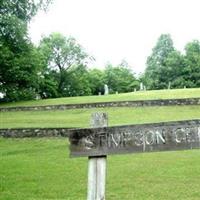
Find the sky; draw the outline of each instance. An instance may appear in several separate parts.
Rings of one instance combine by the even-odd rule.
[[[183,52],[185,45],[195,39],[200,40],[200,30],[199,26],[200,14],[200,0],[54,0],[53,4],[49,7],[48,12],[40,11],[33,19],[29,26],[29,33],[32,40],[35,44],[38,44],[42,36],[46,36],[53,32],[59,32],[66,36],[71,36],[75,37],[78,43],[82,45],[88,54],[94,56],[95,60],[89,65],[98,68],[102,68],[108,63],[115,65],[120,64],[123,59],[127,61],[136,74],[144,72],[147,57],[151,54],[152,50],[161,34],[169,33],[174,41],[174,45],[176,49]]]

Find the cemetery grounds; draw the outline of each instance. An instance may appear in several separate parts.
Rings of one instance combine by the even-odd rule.
[[[87,187],[87,158],[79,158],[73,159],[69,158],[69,143],[67,138],[52,138],[0,138],[0,199],[5,200],[19,199],[36,200],[58,199],[73,200],[82,200],[86,199]],[[200,150],[190,150],[186,151],[149,153],[137,154],[117,155],[107,156],[107,165],[106,200],[130,200],[134,199],[141,200],[151,200],[155,199],[164,200],[178,199],[191,200],[195,200],[200,199],[200,190],[199,186],[200,172]],[[154,107],[120,108],[82,109],[59,111],[34,111],[0,112],[0,128],[39,127],[89,127],[90,114],[97,111],[107,112],[109,117],[109,125],[137,124],[169,121],[173,121],[193,119],[200,119],[200,105],[193,106],[176,106]],[[0,105],[0,107],[15,106],[22,106],[43,105],[67,103],[79,103],[108,101],[131,100],[154,99],[181,98],[200,97],[200,89],[183,89],[181,90],[150,91],[94,97],[80,97],[43,100],[5,104]]]

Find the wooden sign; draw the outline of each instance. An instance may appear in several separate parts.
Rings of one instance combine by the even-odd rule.
[[[189,120],[185,121],[169,122],[138,125],[132,125],[109,127],[100,128],[80,129],[76,129],[70,130],[70,144],[71,156],[99,156],[111,154],[132,153],[163,151],[179,150],[200,148],[200,120]]]

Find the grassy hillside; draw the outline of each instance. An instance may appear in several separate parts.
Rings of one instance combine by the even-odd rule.
[[[34,200],[60,199],[67,200],[85,200],[87,189],[87,158],[69,159],[69,146],[67,138],[45,138],[15,139],[8,139],[0,138],[0,200],[19,200],[23,199]],[[185,151],[136,154],[113,156],[108,156],[107,173],[106,200],[155,200],[169,200],[174,199],[195,200],[200,199],[200,190],[199,186],[200,172],[200,150]],[[58,111],[37,111],[15,112],[0,112],[0,128],[33,127],[88,127],[91,113],[99,111],[107,112],[109,116],[109,125],[136,124],[141,123],[184,120],[189,119],[200,119],[200,106],[169,106],[165,107],[154,107],[120,108],[84,109]],[[6,104],[2,106],[19,106],[71,103],[123,100],[173,98],[200,97],[200,88],[187,90],[153,91],[132,93],[95,97],[86,97],[66,98]]]
[[[128,108],[110,108],[88,109],[67,110],[63,111],[36,111],[14,112],[0,112],[0,128],[32,127],[88,127],[91,113],[99,111],[107,112],[109,115],[109,125],[115,125],[130,124],[145,123],[167,121],[171,121],[191,119],[200,119],[200,106],[169,106],[165,107],[150,107]],[[178,90],[163,90],[140,92],[119,94],[117,95],[100,96],[82,97],[65,98],[44,100],[23,102],[6,104],[1,106],[19,106],[38,105],[52,104],[69,103],[82,103],[89,102],[108,101],[131,100],[142,99],[140,100],[149,99],[181,98],[194,97],[200,97],[200,89],[182,89]]]
[[[1,102],[0,107],[5,107],[26,106],[34,106],[47,105],[68,104],[86,103],[99,102],[119,101],[132,100],[141,100],[160,99],[181,98],[185,98],[200,97],[200,88],[196,89],[186,89],[166,90],[145,91],[140,91],[129,93],[118,94],[103,96],[105,95],[99,96],[88,96],[80,97],[60,98],[54,99],[40,100],[28,101],[24,102],[8,103],[2,103]]]
[[[54,200],[58,199],[67,200],[85,200],[87,189],[87,158],[69,159],[68,143],[66,139],[50,139],[46,138],[40,139],[2,139],[1,137],[0,142],[1,161],[0,168],[0,200],[20,200],[24,199],[31,200]],[[199,185],[200,173],[200,150],[191,150],[189,151],[166,152],[158,153],[150,153],[113,156],[108,156],[107,173],[106,200],[170,200],[174,199],[195,200],[200,199],[200,189]]]
[[[109,125],[114,125],[146,123],[154,122],[169,121],[173,121],[191,119],[200,119],[200,105],[198,106],[178,106],[156,107],[149,107],[127,108],[119,108],[85,109],[70,110],[60,111],[36,111],[14,112],[0,112],[0,128],[5,128],[28,127],[88,127],[90,119],[91,113],[99,111],[107,112],[109,117]]]

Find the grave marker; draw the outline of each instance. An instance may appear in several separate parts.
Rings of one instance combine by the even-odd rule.
[[[109,89],[107,84],[105,84],[104,87],[104,95],[108,95],[109,93]]]
[[[142,82],[140,84],[140,91],[143,91],[144,90],[144,86]]]

